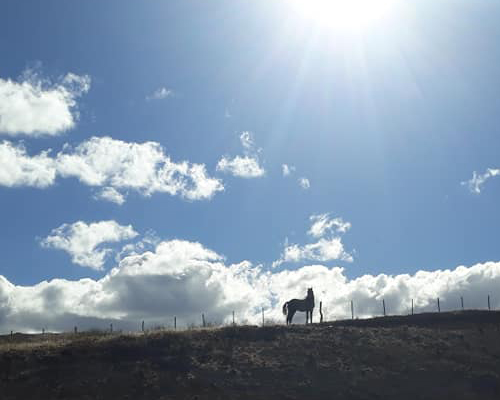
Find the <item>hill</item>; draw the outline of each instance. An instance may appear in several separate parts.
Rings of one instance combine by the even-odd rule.
[[[214,399],[421,399],[500,399],[500,312],[467,311],[461,312],[388,317],[307,325],[255,327],[244,326],[174,332],[164,331],[141,334],[112,334],[92,333],[1,336],[0,341],[0,396],[1,400],[22,399]]]

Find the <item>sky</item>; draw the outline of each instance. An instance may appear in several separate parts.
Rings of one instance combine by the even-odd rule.
[[[500,307],[500,248],[498,240],[500,184],[499,60],[500,3],[490,0],[372,0],[310,0],[218,0],[207,2],[190,0],[124,1],[4,0],[0,6],[0,331],[70,330],[75,323],[84,328],[100,328],[111,322],[124,329],[137,329],[141,321],[168,326],[175,314],[181,324],[197,324],[201,313],[218,322],[228,321],[234,309],[239,322],[256,323],[264,306],[269,321],[282,322],[281,305],[290,298],[302,298],[311,286],[330,319],[349,317],[351,299],[360,318],[379,314],[381,299],[386,299],[390,313],[406,313],[413,298],[419,312],[433,310],[438,296],[444,309],[458,308],[463,295],[468,307],[483,308],[490,293],[493,307]]]

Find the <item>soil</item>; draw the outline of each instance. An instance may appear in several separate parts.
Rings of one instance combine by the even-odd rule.
[[[0,336],[0,400],[23,399],[156,399],[383,399],[500,399],[500,311],[468,311],[455,313],[424,314],[293,326],[242,326],[192,330],[179,332],[163,331],[124,334],[95,332],[73,334],[15,335]]]

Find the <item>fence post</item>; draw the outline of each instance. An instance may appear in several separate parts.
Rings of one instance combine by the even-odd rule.
[[[323,321],[322,305],[322,301],[320,301],[320,306],[319,310],[320,314],[320,323],[324,322]]]
[[[145,329],[144,323],[144,320],[143,319],[141,329],[143,333]]]
[[[411,307],[411,315],[414,315],[414,301],[412,298]]]
[[[232,323],[234,327],[235,325],[235,313],[233,309],[232,314]]]
[[[42,329],[42,335],[46,334],[45,333],[45,329],[43,327]]]
[[[438,296],[437,300],[438,312],[442,311],[440,309],[440,300]]]
[[[176,331],[176,316],[174,316],[174,331]]]
[[[264,311],[264,307],[262,307],[262,324],[263,328],[265,324]]]
[[[462,295],[461,297],[461,304],[462,312],[464,309],[464,303]]]
[[[490,303],[490,295],[488,295],[488,310],[492,311],[491,310]]]
[[[111,322],[110,327],[110,333],[113,333],[113,325]]]
[[[74,329],[74,333],[77,334],[78,332],[77,326],[75,326]]]
[[[353,300],[351,300],[351,315],[353,321],[354,318],[354,311],[353,304]]]
[[[385,299],[383,299],[383,315],[386,316],[386,310]]]
[[[203,313],[202,314],[202,326],[205,327],[206,327],[205,317]]]
[[[13,331],[11,329],[10,335],[12,339],[13,336]]]

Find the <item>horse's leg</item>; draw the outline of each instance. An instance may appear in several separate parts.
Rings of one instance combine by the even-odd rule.
[[[311,309],[310,314],[310,322],[312,325],[313,320],[312,322],[313,309]]]
[[[292,320],[294,315],[296,311],[295,309],[291,309],[293,310],[289,310],[289,323],[292,324]]]

